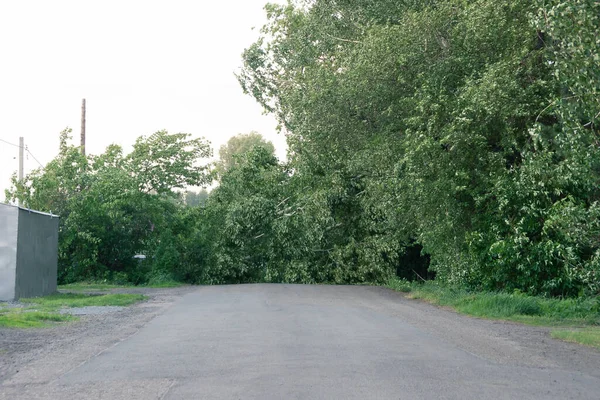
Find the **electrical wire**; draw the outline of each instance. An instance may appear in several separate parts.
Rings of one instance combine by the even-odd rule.
[[[44,168],[44,167],[40,161],[39,163],[39,161],[31,152],[27,147],[26,145],[25,149],[40,166],[40,167]]]
[[[20,147],[19,145],[12,143],[0,138],[0,142],[1,141],[8,144],[16,147]]]
[[[24,148],[24,149],[40,166],[40,167],[44,168],[44,167],[40,161],[35,157],[27,147],[26,145]],[[20,146],[16,144],[9,142],[1,138],[0,137],[0,141],[18,148],[20,148]]]

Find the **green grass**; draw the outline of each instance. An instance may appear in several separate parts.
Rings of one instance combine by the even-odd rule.
[[[142,287],[157,288],[171,288],[180,287],[184,285],[183,283],[175,281],[160,281],[162,282],[153,283],[147,284],[149,285],[145,285]]]
[[[481,318],[515,321],[532,325],[563,327],[550,332],[553,338],[600,348],[600,298],[559,299],[528,296],[521,293],[471,292],[464,289],[441,285],[433,282],[419,283],[413,283],[396,279],[392,279],[387,286],[392,289],[407,293],[407,297],[423,300],[437,305],[449,307],[460,313]]]
[[[399,279],[390,279],[388,282],[387,287],[400,292],[409,293],[413,290],[413,287],[417,287],[414,284],[405,280]]]
[[[106,291],[116,289],[130,288],[131,286],[101,283],[92,283],[82,282],[80,283],[75,283],[63,285],[59,285],[57,289],[61,289],[73,291]]]
[[[551,332],[551,336],[556,339],[582,344],[593,347],[600,348],[600,328],[585,328],[587,329],[571,330],[556,330]]]
[[[36,328],[45,327],[52,323],[69,321],[75,319],[74,317],[64,314],[44,312],[42,311],[28,311],[20,309],[16,309],[0,314],[0,327],[15,328]]]
[[[0,303],[0,327],[17,328],[36,328],[48,326],[56,323],[75,320],[78,318],[65,314],[60,314],[58,311],[65,308],[95,306],[127,306],[144,300],[148,297],[138,294],[117,294],[95,295],[80,293],[60,293],[52,295],[38,298],[20,299],[20,302],[28,305],[22,308],[10,308],[4,307]]]
[[[393,289],[407,293],[407,296],[416,299],[421,299],[434,304],[450,307],[461,313],[482,318],[509,320],[535,325],[562,326],[587,326],[600,325],[600,299],[596,298],[578,299],[557,299],[529,296],[519,293],[470,292],[463,289],[445,286],[431,282],[422,284],[396,280],[392,280],[387,286]]]
[[[158,283],[146,285],[139,286],[127,285],[121,285],[105,283],[81,282],[63,285],[59,285],[58,289],[78,292],[97,291],[108,291],[116,289],[125,289],[138,287],[159,288],[170,288],[183,286],[183,284],[179,282],[173,281],[163,281]]]
[[[146,299],[146,296],[138,294],[116,294],[94,295],[79,293],[60,293],[38,298],[20,299],[21,303],[31,304],[31,308],[47,310],[56,310],[61,308],[70,307],[103,306],[127,306]]]

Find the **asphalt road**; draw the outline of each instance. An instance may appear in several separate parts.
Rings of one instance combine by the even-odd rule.
[[[516,399],[600,399],[600,359],[594,350],[586,351],[585,361],[577,347],[543,338],[541,331],[517,325],[472,319],[408,299],[385,289],[371,287],[268,285],[201,287],[185,295],[134,333],[77,365],[49,382],[40,380],[36,387],[34,374],[28,375],[32,385],[23,385],[22,390],[36,388],[36,398],[62,398],[151,399]]]

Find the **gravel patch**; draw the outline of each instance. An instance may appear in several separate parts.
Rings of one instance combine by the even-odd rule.
[[[116,306],[87,306],[85,307],[78,307],[62,309],[58,312],[61,314],[79,315],[77,316],[86,315],[98,315],[116,312],[123,311],[126,307]]]
[[[36,376],[43,381],[51,379],[89,359],[95,355],[132,335],[149,321],[166,310],[184,294],[197,290],[197,287],[186,286],[178,288],[163,289],[141,288],[110,290],[94,294],[117,293],[140,293],[148,296],[148,300],[122,309],[117,312],[103,312],[99,314],[90,314],[80,315],[78,321],[58,324],[51,327],[39,329],[24,329],[0,328],[0,399],[11,398],[4,393],[2,385],[6,380]],[[10,306],[19,307],[18,303],[12,302]],[[6,302],[0,305],[6,307]]]

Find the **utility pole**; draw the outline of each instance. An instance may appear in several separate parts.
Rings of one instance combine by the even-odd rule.
[[[23,180],[24,176],[24,139],[23,137],[19,137],[19,166],[18,175],[19,182],[20,184]],[[17,201],[17,205],[20,205],[20,201],[18,199]]]
[[[86,126],[86,102],[85,97],[82,101],[81,118],[81,134],[80,138],[81,148],[81,152],[84,156],[86,155],[85,144],[85,138],[86,132],[85,134]]]

